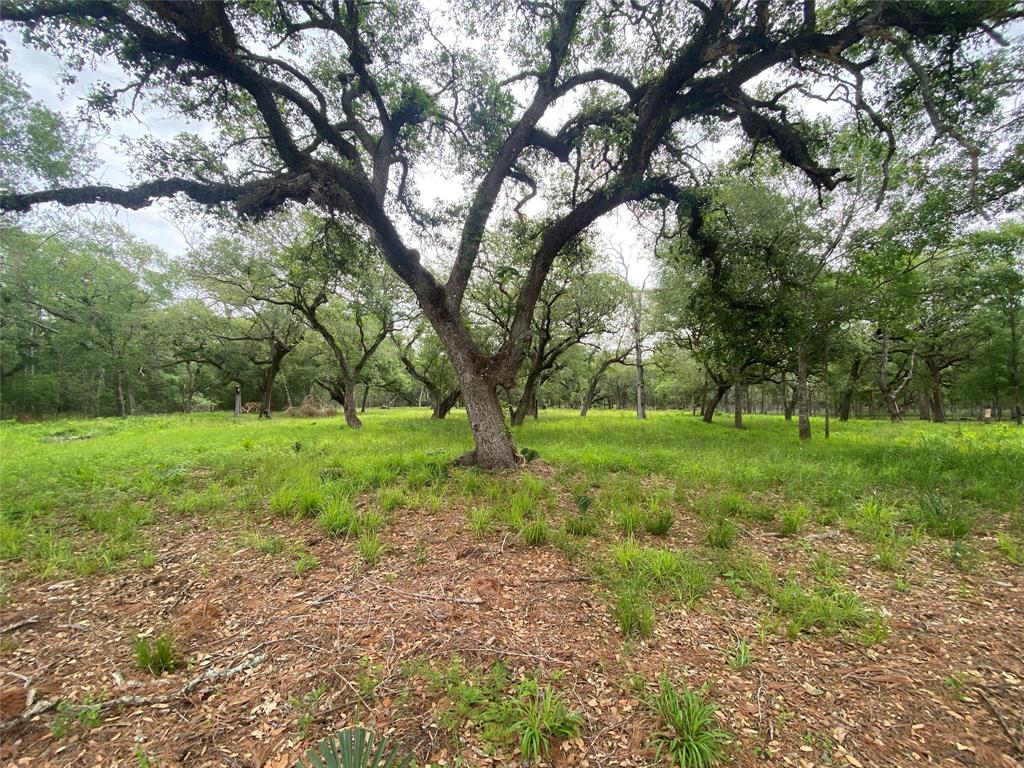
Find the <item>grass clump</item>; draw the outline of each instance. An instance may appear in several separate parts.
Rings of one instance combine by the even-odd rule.
[[[523,524],[519,530],[519,537],[522,542],[528,546],[541,546],[547,543],[549,538],[549,526],[547,520],[542,516],[538,516],[533,519]]]
[[[719,549],[727,549],[731,547],[737,537],[739,530],[738,525],[728,518],[720,515],[709,527],[705,535],[705,542],[710,546]]]
[[[565,529],[570,535],[583,537],[595,535],[599,527],[599,521],[594,515],[585,513],[568,515],[565,521]]]
[[[552,747],[557,743],[573,737],[577,734],[582,723],[580,715],[570,710],[563,696],[548,686],[541,687],[535,678],[526,678],[518,687],[510,708],[513,719],[508,728],[511,733],[518,735],[520,756],[524,762],[531,764],[551,754]]]
[[[791,537],[801,532],[808,518],[808,511],[802,504],[794,507],[784,510],[781,517],[779,532],[782,537]]]
[[[772,597],[777,611],[789,619],[787,628],[790,638],[812,630],[833,634],[845,628],[860,628],[868,624],[873,616],[857,594],[836,584],[812,589],[807,589],[791,577]]]
[[[351,500],[347,497],[335,497],[326,501],[317,516],[317,524],[324,533],[330,537],[336,538],[353,535],[357,529],[356,510]]]
[[[675,516],[673,510],[663,503],[656,499],[651,502],[650,507],[644,521],[644,528],[650,535],[661,536],[667,535],[674,522]]]
[[[627,637],[649,637],[652,633],[654,621],[654,611],[653,604],[646,592],[631,585],[627,585],[619,589],[615,595],[612,611],[613,615],[623,634]]]
[[[168,672],[173,671],[178,663],[177,653],[173,636],[169,633],[164,633],[152,639],[140,636],[136,638],[133,644],[133,650],[136,661],[140,667],[147,670],[156,677]]]
[[[363,564],[371,567],[379,563],[386,551],[386,547],[378,533],[371,531],[364,531],[358,539],[357,548],[359,556]]]
[[[1001,534],[997,536],[996,547],[1004,556],[1009,563],[1016,566],[1024,566],[1024,543],[1017,539],[1005,534]]]
[[[647,701],[649,709],[657,716],[662,729],[652,740],[656,748],[657,758],[667,757],[672,764],[681,768],[710,768],[722,762],[725,756],[725,748],[730,740],[729,734],[719,727],[715,714],[717,707],[704,701],[701,691],[694,690],[685,685],[678,688],[667,675],[659,677],[657,693]]]
[[[644,517],[639,507],[632,504],[630,504],[619,509],[615,514],[616,526],[623,535],[631,537],[639,532],[644,523]]]
[[[296,576],[303,577],[307,573],[319,567],[319,559],[311,553],[302,550],[296,557],[293,567]]]
[[[438,710],[438,723],[457,738],[467,724],[478,730],[483,741],[495,748],[517,748],[524,763],[531,764],[550,756],[557,743],[577,735],[582,724],[581,716],[570,709],[563,695],[548,685],[542,685],[536,675],[527,675],[515,684],[509,678],[509,668],[499,663],[486,670],[465,669],[459,661],[452,661],[447,667],[439,669],[423,665],[412,672],[426,678],[431,691],[443,694],[445,700]]]
[[[729,658],[729,665],[735,669],[740,670],[747,668],[753,659],[752,652],[746,639],[740,638],[737,641]]]
[[[955,506],[934,493],[929,493],[925,498],[921,499],[916,507],[907,514],[908,521],[930,535],[955,541],[962,539],[972,530],[973,520],[965,511],[962,506]]]

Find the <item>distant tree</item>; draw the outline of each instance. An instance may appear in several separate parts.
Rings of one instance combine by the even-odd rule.
[[[361,428],[356,391],[373,356],[395,328],[399,312],[404,313],[402,292],[396,279],[373,258],[372,249],[346,226],[301,212],[279,216],[264,225],[253,226],[215,239],[202,254],[194,254],[194,273],[197,278],[244,296],[249,301],[288,309],[298,315],[325,343],[335,365],[333,373],[317,381],[343,406],[348,427]]]
[[[103,392],[113,393],[115,412],[124,417],[137,412],[137,392],[156,369],[163,340],[160,333],[159,313],[171,298],[171,284],[162,253],[151,246],[141,243],[117,225],[99,225],[44,234],[32,233],[13,228],[0,229],[0,303],[2,307],[3,336],[2,353],[6,398],[10,398],[12,388],[28,401],[42,404],[35,386],[48,386],[53,395],[46,399],[53,410],[81,410],[98,414],[108,410]],[[13,399],[12,407],[19,408],[18,399]]]

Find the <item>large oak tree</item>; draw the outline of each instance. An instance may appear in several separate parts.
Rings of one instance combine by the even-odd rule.
[[[925,115],[935,136],[968,156],[973,172],[965,195],[978,202],[985,191],[986,129],[1004,94],[1016,88],[998,66],[978,66],[979,51],[1003,42],[999,30],[1021,12],[1014,2],[829,2],[595,0],[465,3],[431,14],[412,1],[306,0],[237,3],[34,0],[4,3],[3,18],[22,27],[28,43],[64,52],[71,67],[93,56],[117,60],[131,78],[128,86],[100,88],[92,102],[115,111],[123,94],[157,100],[164,108],[217,125],[217,139],[206,144],[193,135],[149,148],[137,184],[125,188],[97,185],[0,195],[0,209],[21,210],[49,201],[70,205],[102,201],[139,209],[162,197],[182,195],[203,206],[232,205],[242,215],[257,216],[293,201],[318,207],[359,226],[414,295],[442,340],[459,379],[477,447],[465,460],[489,467],[515,466],[519,457],[505,427],[495,388],[512,380],[527,353],[535,303],[561,249],[603,215],[627,203],[681,222],[699,223],[702,193],[695,168],[704,150],[730,123],[746,140],[771,147],[821,189],[840,184],[844,170],[818,163],[811,129],[803,122],[799,99],[837,93],[894,150],[894,129]],[[489,352],[476,343],[464,318],[463,301],[489,222],[535,195],[546,204],[544,223],[534,233],[530,265],[518,290],[516,315],[504,340]],[[429,206],[415,192],[440,167],[450,168],[468,192],[460,204]],[[446,275],[424,263],[428,247],[439,254]],[[971,99],[988,76],[987,100]]]

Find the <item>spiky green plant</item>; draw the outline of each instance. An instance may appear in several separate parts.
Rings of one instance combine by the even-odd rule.
[[[666,754],[673,764],[682,768],[711,768],[723,760],[726,745],[730,738],[729,734],[718,727],[715,717],[715,706],[704,701],[700,692],[683,685],[680,691],[666,675],[659,677],[658,691],[649,702],[649,707],[658,717],[665,730],[654,737],[658,758]]]
[[[377,738],[375,734],[363,728],[355,727],[343,729],[333,736],[323,739],[306,752],[306,762],[300,761],[295,764],[295,768],[408,768],[413,765],[413,756],[402,754],[398,746],[392,746],[386,737]]]

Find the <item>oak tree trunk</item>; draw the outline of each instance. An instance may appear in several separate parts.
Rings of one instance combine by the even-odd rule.
[[[344,397],[343,406],[346,423],[351,429],[361,429],[362,423],[357,413],[356,397],[355,393],[356,387],[356,381],[349,380],[344,383]]]
[[[797,383],[796,392],[798,403],[799,436],[802,441],[811,439],[810,414],[810,401],[808,385],[808,366],[805,346],[801,344],[798,349]]]
[[[705,405],[702,418],[705,423],[712,423],[714,413],[722,399],[728,391],[731,385],[718,385],[714,393]]]
[[[520,465],[521,459],[506,428],[503,411],[498,400],[496,385],[473,373],[457,369],[467,414],[476,444],[474,450],[460,457],[459,463],[466,466],[479,466],[485,469],[511,468]]]

